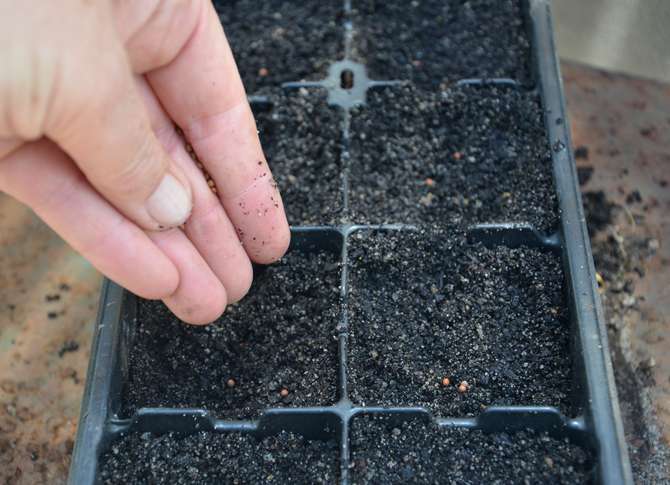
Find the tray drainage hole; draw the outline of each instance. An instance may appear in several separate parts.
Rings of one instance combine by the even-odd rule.
[[[342,89],[349,90],[353,88],[354,82],[354,74],[352,70],[348,69],[341,70],[340,79],[340,86]]]

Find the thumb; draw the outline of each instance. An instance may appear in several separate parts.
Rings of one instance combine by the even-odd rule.
[[[173,162],[154,134],[122,44],[106,13],[102,12],[96,20],[80,27],[87,30],[85,38],[94,40],[83,45],[79,44],[65,57],[60,70],[62,91],[52,105],[53,112],[49,114],[44,133],[69,154],[98,192],[129,218],[145,229],[159,230],[180,225],[186,221],[192,208],[191,191],[187,178]]]

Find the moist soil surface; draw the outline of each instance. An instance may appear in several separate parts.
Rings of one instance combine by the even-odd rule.
[[[275,91],[268,97],[269,103],[252,104],[263,149],[281,193],[290,225],[308,225],[333,223],[342,210],[341,128],[342,114],[337,108],[327,106],[326,98],[315,91],[290,90],[285,93]]]
[[[182,407],[203,408],[222,418],[256,418],[266,407],[330,405],[336,401],[337,343],[335,338],[339,307],[340,264],[337,257],[328,253],[304,254],[292,251],[279,262],[263,269],[256,275],[250,292],[241,302],[229,306],[223,316],[214,324],[200,327],[185,324],[172,315],[162,303],[143,300],[139,302],[137,323],[129,345],[129,368],[122,401],[122,412],[126,417],[141,407]]]
[[[352,236],[349,251],[349,290],[348,305],[351,336],[349,365],[351,398],[354,403],[369,406],[424,406],[439,416],[459,417],[476,415],[489,405],[555,405],[565,414],[573,414],[569,395],[572,389],[568,315],[563,294],[563,275],[560,259],[553,254],[527,248],[511,249],[504,247],[488,249],[479,244],[468,244],[460,234],[450,231],[442,234],[417,233],[357,232]]]
[[[530,48],[519,0],[476,0],[472,1],[454,0],[449,1],[437,0],[420,1],[392,0],[355,2],[353,20],[354,34],[353,53],[355,59],[366,64],[373,79],[409,79],[421,87],[437,87],[463,78],[510,78],[523,82],[529,82]]]
[[[282,0],[215,0],[215,5],[247,91],[250,95],[263,87],[278,86],[283,82],[320,79],[325,78],[329,64],[344,57],[344,41],[342,23],[342,0],[327,0],[316,2],[301,2]]]
[[[588,483],[589,473],[592,466],[592,457],[588,451],[565,440],[525,431],[514,433],[486,434],[479,430],[456,429],[441,429],[430,423],[423,423],[416,419],[398,423],[379,417],[364,416],[354,419],[351,433],[352,467],[350,472],[353,484],[436,484],[440,483],[465,484],[489,484]]]
[[[407,86],[369,92],[367,106],[356,109],[352,115],[351,169],[349,201],[352,221],[378,223],[387,222],[449,224],[491,222],[527,222],[544,231],[554,230],[558,225],[557,204],[553,183],[550,149],[544,130],[542,110],[537,96],[508,87],[487,85],[455,87],[443,93],[429,93]]]
[[[101,482],[106,485],[119,484],[231,484],[266,483],[270,484],[305,483],[331,484],[336,482],[338,462],[335,441],[308,441],[297,435],[285,432],[260,440],[248,435],[237,433],[220,434],[201,432],[196,434],[181,437],[173,433],[157,436],[148,433],[128,435],[117,441],[101,459]]]

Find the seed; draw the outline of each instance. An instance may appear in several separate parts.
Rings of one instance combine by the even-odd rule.
[[[435,186],[435,181],[431,178],[426,178],[425,181],[425,185],[429,187],[431,187]]]
[[[284,388],[282,388],[280,392],[280,396],[284,398],[288,396],[289,394],[289,393],[288,389]]]
[[[231,378],[229,378],[226,383],[226,385],[230,388],[235,387],[236,383],[235,379]]]
[[[458,392],[464,394],[462,393],[466,393],[469,389],[469,384],[466,382],[468,381],[463,381],[459,384],[458,388]]]
[[[446,387],[450,385],[450,379],[448,377],[444,377],[441,382],[442,386]]]
[[[261,77],[266,77],[269,73],[268,69],[264,67],[261,67],[258,72],[258,75]]]
[[[456,160],[460,160],[462,157],[462,156],[461,152],[456,152],[453,154],[453,158]]]

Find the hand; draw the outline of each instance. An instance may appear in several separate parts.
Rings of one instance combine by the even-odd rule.
[[[248,291],[252,278],[251,260],[266,264],[284,255],[290,237],[283,206],[262,152],[254,120],[235,63],[214,9],[207,0],[63,0],[58,2],[0,0],[0,188],[32,208],[39,216],[104,274],[143,298],[162,299],[181,320],[196,324],[209,323]],[[202,173],[190,157],[174,125],[179,126],[217,186],[215,195]]]

